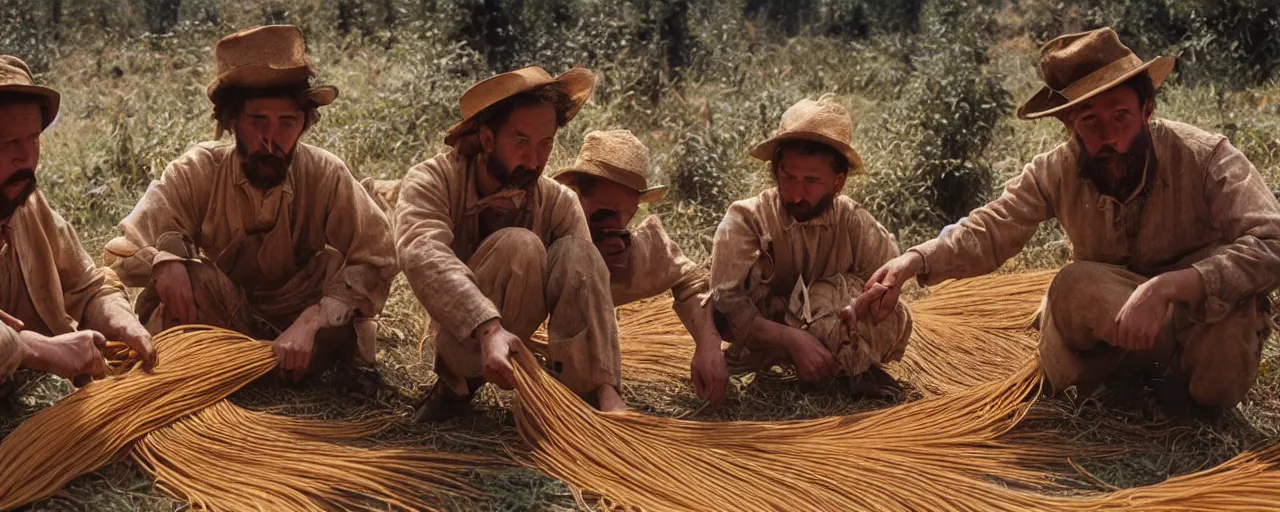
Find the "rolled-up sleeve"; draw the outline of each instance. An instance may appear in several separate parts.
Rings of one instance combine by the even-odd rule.
[[[730,332],[736,343],[752,343],[752,325],[760,313],[746,289],[746,281],[751,270],[762,255],[760,227],[754,222],[750,204],[752,199],[733,203],[716,230],[713,243],[710,285],[714,308],[728,320]]]
[[[1040,155],[1017,176],[1007,182],[1000,197],[988,204],[973,211],[954,228],[936,238],[908,250],[921,254],[925,265],[917,277],[921,285],[932,285],[946,280],[977,276],[995,271],[1002,264],[1022,250],[1035,233],[1040,223],[1054,217],[1050,187],[1046,178],[1049,162],[1045,155]]]
[[[478,288],[472,270],[456,256],[451,247],[454,237],[451,203],[454,194],[462,195],[463,178],[461,169],[456,169],[450,153],[446,153],[411,168],[402,182],[395,215],[396,250],[400,267],[405,274],[412,289],[434,322],[460,339],[468,338],[480,324],[500,316],[500,311]]]
[[[202,169],[214,167],[213,155],[204,147],[196,147],[170,164],[160,179],[152,182],[133,210],[119,225],[120,235],[107,243],[104,252],[104,260],[127,286],[142,287],[150,283],[153,266],[166,261],[193,261],[199,256],[197,238],[201,221],[198,206],[207,204],[208,185],[198,175]]]
[[[1244,300],[1273,290],[1280,286],[1280,204],[1255,168],[1239,150],[1224,139],[1217,147],[1205,171],[1205,192],[1212,223],[1222,234],[1225,245],[1214,251],[1213,255],[1192,264],[1202,277],[1205,291],[1204,313],[1208,322],[1220,319]]]

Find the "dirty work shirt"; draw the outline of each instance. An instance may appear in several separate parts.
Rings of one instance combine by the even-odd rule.
[[[1174,269],[1188,256],[1198,252],[1214,253],[1189,265],[1202,276],[1206,295],[1204,303],[1192,306],[1201,321],[1211,323],[1228,316],[1232,310],[1280,286],[1280,205],[1256,169],[1226,138],[1186,124],[1165,120],[1151,122],[1151,136],[1157,162],[1134,193],[1123,201],[1100,194],[1094,183],[1079,173],[1077,160],[1081,147],[1073,140],[1034,158],[1019,175],[1008,182],[1000,198],[972,212],[959,226],[938,238],[911,249],[922,255],[925,264],[918,281],[927,284],[990,273],[1024,247],[1042,221],[1057,217],[1072,244],[1074,260],[1117,265],[1147,279]]]
[[[731,205],[715,234],[710,282],[715,310],[726,317],[733,342],[755,350],[760,344],[752,338],[752,324],[759,315],[784,323],[796,292],[825,280],[833,295],[841,288],[840,295],[849,296],[881,265],[900,253],[892,236],[860,205],[846,196],[837,196],[831,208],[821,215],[806,222],[796,222],[785,210],[775,187],[753,198],[738,201]],[[870,340],[872,346],[884,348],[885,363],[893,359],[889,355],[900,355],[910,334],[909,312],[904,307],[895,312],[895,322],[880,322],[894,327],[859,329],[874,336],[891,338]],[[841,283],[840,274],[850,278]]]
[[[706,272],[684,255],[680,247],[667,235],[658,216],[652,215],[642,221],[632,232],[632,244],[625,272],[614,271],[611,275],[611,293],[615,306],[620,306],[668,292],[672,294],[674,301],[673,308],[682,323],[690,333],[697,333],[699,327],[711,325],[711,306],[706,299],[709,291]]]
[[[128,285],[143,287],[153,313],[159,298],[151,287],[153,266],[169,260],[211,266],[234,283],[249,308],[278,331],[310,305],[319,303],[326,327],[346,326],[356,319],[371,319],[382,311],[396,270],[394,249],[387,218],[339,158],[322,149],[299,142],[284,182],[266,192],[252,186],[242,171],[234,142],[208,142],[199,144],[171,163],[159,180],[152,182],[135,208],[119,225],[122,235],[107,243],[105,259]],[[361,339],[359,345],[372,347],[372,340]],[[139,313],[144,314],[143,296],[139,296]]]
[[[479,346],[471,333],[482,323],[499,317],[505,329],[527,341],[549,313],[548,336],[552,370],[559,364],[558,378],[576,392],[585,393],[605,384],[619,385],[621,360],[606,267],[591,241],[586,221],[574,193],[547,177],[539,178],[509,224],[486,236],[482,236],[476,176],[482,167],[479,157],[469,160],[450,149],[410,169],[401,184],[394,222],[399,262],[413,290],[440,331],[436,338],[437,374],[456,391],[465,395],[464,379],[480,376]]]
[[[47,336],[61,335],[80,329],[106,329],[109,319],[124,315],[133,315],[122,285],[112,269],[97,266],[81,245],[73,228],[51,208],[42,192],[38,191],[6,221],[0,225],[0,264],[4,267],[0,272],[0,309],[24,322],[25,328]],[[21,363],[21,351],[17,331],[0,324],[0,380],[8,377]]]

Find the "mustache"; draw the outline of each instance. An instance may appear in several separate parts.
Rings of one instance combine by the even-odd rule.
[[[0,186],[6,187],[12,185],[24,182],[29,182],[33,184],[37,181],[36,180],[34,169],[20,169],[11,174]]]
[[[521,165],[508,173],[501,179],[503,188],[523,189],[528,187],[541,174],[536,170],[528,169]]]

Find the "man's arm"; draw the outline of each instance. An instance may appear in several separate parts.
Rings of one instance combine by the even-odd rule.
[[[153,278],[153,267],[167,261],[192,261],[198,257],[197,240],[202,217],[200,213],[207,203],[208,185],[199,177],[208,174],[200,171],[217,165],[209,149],[196,147],[170,164],[159,180],[153,181],[129,215],[119,223],[120,235],[107,243],[104,250],[104,261],[127,286],[142,287],[149,285]]]
[[[396,271],[396,254],[388,219],[371,197],[354,179],[344,164],[332,157],[329,173],[339,175],[328,198],[325,228],[325,243],[340,252],[345,262],[335,275],[325,284],[323,297],[320,302],[320,324],[322,328],[346,325],[356,317],[370,318],[380,313],[386,302]]]
[[[1244,300],[1266,293],[1280,286],[1280,205],[1258,172],[1239,150],[1224,139],[1217,148],[1205,174],[1205,192],[1210,215],[1215,228],[1219,229],[1226,245],[1192,266],[1202,279],[1204,300],[1192,304],[1203,304],[1203,316],[1210,322],[1222,318]]]

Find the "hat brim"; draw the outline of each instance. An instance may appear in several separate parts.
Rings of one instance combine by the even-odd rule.
[[[768,162],[772,160],[778,145],[786,141],[803,140],[821,143],[832,147],[846,157],[850,165],[850,174],[863,171],[863,164],[859,154],[850,145],[818,133],[806,132],[790,132],[778,135],[759,144],[750,151],[749,155],[757,159]]]
[[[493,103],[496,104],[507,98],[548,85],[555,85],[559,88],[570,98],[571,106],[566,113],[566,122],[571,121],[591,98],[596,82],[596,77],[588,70],[584,68],[572,68],[548,82],[534,84],[522,89],[514,91],[509,95]],[[487,108],[451,126],[444,139],[445,145],[454,146],[460,136],[469,134],[479,129],[476,120]]]
[[[9,93],[15,93],[35,96],[41,99],[43,103],[42,116],[42,129],[51,125],[58,115],[60,108],[60,93],[50,88],[33,85],[6,85],[0,87],[0,92]]]
[[[1038,92],[1019,107],[1017,114],[1018,119],[1031,120],[1054,115],[1079,104],[1101,93],[1111,89],[1144,72],[1149,74],[1155,89],[1159,89],[1174,67],[1175,59],[1169,56],[1160,56],[1088,92],[1073,100],[1069,100],[1047,86],[1043,86]]]
[[[573,175],[578,174],[596,177],[602,179],[615,183],[639,193],[639,202],[643,204],[659,202],[665,197],[667,186],[655,186],[642,189],[637,189],[612,177],[607,173],[587,167],[569,167],[555,172],[549,175],[550,178],[564,184]]]
[[[316,75],[315,67],[308,65],[288,67],[276,67],[268,65],[257,65],[245,66],[230,70],[216,78],[207,88],[207,94],[211,102],[218,91],[226,87],[239,87],[259,89],[268,89],[306,82]],[[333,86],[317,86],[307,90],[306,95],[319,106],[326,106],[335,101],[339,94],[338,89]]]

